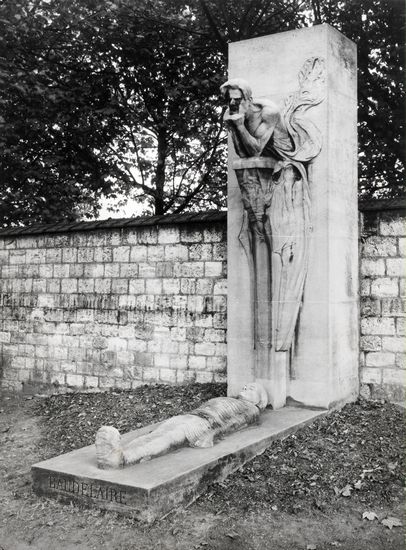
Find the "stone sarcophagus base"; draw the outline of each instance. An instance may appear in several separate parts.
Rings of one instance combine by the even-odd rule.
[[[33,484],[34,491],[39,495],[55,498],[63,502],[112,511],[147,522],[151,522],[164,516],[181,505],[187,505],[200,496],[210,484],[221,480],[268,447],[273,440],[281,439],[325,413],[320,411],[290,407],[277,411],[266,411],[262,414],[260,423],[230,435],[212,447],[204,449],[183,448],[152,460],[117,470],[102,470],[97,467],[95,446],[93,445],[35,464],[32,468]],[[155,425],[126,433],[122,438],[124,444],[129,442],[136,436],[147,433],[153,429]]]

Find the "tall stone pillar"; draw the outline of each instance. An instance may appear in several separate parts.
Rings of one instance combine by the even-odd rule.
[[[278,408],[290,400],[309,406],[330,407],[337,403],[356,399],[358,388],[358,263],[356,48],[353,43],[328,24],[229,44],[229,80],[223,89],[230,106],[226,116],[230,128],[228,200],[228,393],[234,396],[245,382],[257,379],[264,381],[273,407]]]

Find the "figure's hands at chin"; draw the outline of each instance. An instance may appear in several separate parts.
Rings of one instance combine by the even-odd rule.
[[[224,116],[224,120],[231,125],[243,125],[244,123],[245,114],[243,113],[238,113],[230,114],[228,108]]]

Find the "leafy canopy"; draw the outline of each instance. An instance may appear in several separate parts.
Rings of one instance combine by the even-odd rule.
[[[359,56],[359,102],[360,192],[364,195],[398,196],[403,192],[404,152],[403,123],[404,119],[402,38],[403,6],[399,0],[311,0],[136,0],[3,0],[0,7],[0,217],[3,225],[76,219],[97,214],[102,199],[124,193],[139,200],[147,212],[156,214],[225,206],[226,158],[226,136],[222,120],[224,109],[217,90],[226,77],[228,42],[305,26],[314,21],[332,24],[357,43]]]

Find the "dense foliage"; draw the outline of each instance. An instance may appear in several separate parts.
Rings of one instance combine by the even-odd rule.
[[[76,219],[95,215],[103,198],[123,193],[140,201],[146,212],[160,214],[191,209],[225,206],[226,138],[222,120],[224,109],[218,96],[218,87],[226,76],[228,42],[309,25],[313,20],[331,23],[357,42],[359,51],[360,188],[364,194],[381,193],[392,197],[400,194],[403,174],[403,91],[401,47],[403,8],[399,0],[343,0],[339,2],[284,0],[132,0],[3,0],[0,9],[0,218],[2,225]]]

